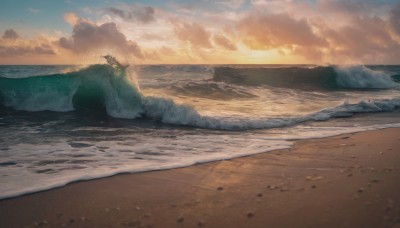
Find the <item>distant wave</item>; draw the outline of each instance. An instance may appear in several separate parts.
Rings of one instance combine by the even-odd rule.
[[[310,90],[337,89],[343,88],[352,89],[386,89],[395,88],[400,86],[396,81],[396,76],[391,77],[388,73],[373,70],[361,65],[353,66],[320,66],[312,68],[293,67],[279,68],[244,68],[222,67],[215,67],[213,80],[242,85],[255,86],[265,85],[273,87]]]

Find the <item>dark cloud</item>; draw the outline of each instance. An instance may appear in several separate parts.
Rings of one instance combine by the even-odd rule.
[[[212,48],[212,45],[210,41],[211,35],[212,34],[208,31],[201,25],[197,23],[190,23],[173,21],[174,29],[174,31],[177,36],[180,40],[189,42],[192,46],[196,47],[207,48]]]
[[[107,13],[108,12],[111,13],[124,19],[128,18],[126,17],[131,17],[124,12],[126,11],[113,7],[109,7],[105,9]]]
[[[391,11],[391,13],[389,21],[390,21],[390,25],[394,32],[399,36],[400,36],[400,4],[399,2]]]
[[[10,39],[15,40],[13,39],[18,39],[19,37],[18,33],[14,30],[13,29],[9,29],[5,31],[3,35],[3,39]]]
[[[134,6],[127,10],[120,9],[115,7],[111,7],[105,8],[106,12],[113,14],[125,20],[133,21],[137,21],[143,23],[148,23],[154,21],[155,21],[155,10],[153,7],[147,6]]]
[[[115,23],[105,23],[101,25],[97,25],[92,22],[83,20],[79,20],[73,27],[73,35],[69,38],[63,37],[59,39],[58,44],[62,47],[70,50],[77,53],[87,53],[95,51],[98,51],[102,48],[107,48],[117,52],[124,55],[128,54],[132,54],[136,57],[142,59],[143,55],[141,50],[139,46],[134,42],[127,39],[124,34],[119,31]]]

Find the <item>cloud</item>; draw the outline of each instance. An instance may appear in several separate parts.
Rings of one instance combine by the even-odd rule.
[[[125,11],[125,10],[119,8],[113,7],[109,7],[105,9],[105,11],[121,18],[125,20],[131,21],[135,21],[143,23],[148,23],[154,21],[155,21],[155,12],[156,12],[154,8],[149,6],[141,6],[135,5],[130,7],[129,8],[129,9]]]
[[[9,29],[5,31],[3,37],[3,39],[9,39],[14,40],[19,38],[19,36],[17,32],[12,29]]]
[[[5,31],[3,36],[0,40],[0,57],[15,57],[27,55],[55,55],[56,53],[50,41],[43,37],[39,37],[35,39],[29,40],[25,40],[19,37],[16,31],[10,29]]]
[[[213,38],[214,43],[221,47],[222,47],[228,50],[237,50],[237,46],[230,40],[225,36],[222,34],[216,34],[218,35],[214,35]]]
[[[244,43],[251,48],[255,50],[261,50],[279,48],[287,48],[292,49],[296,46],[321,46],[326,45],[326,41],[322,38],[317,36],[305,18],[298,19],[294,18],[287,13],[273,14],[265,14],[259,11],[255,11],[248,14],[248,15],[238,22],[237,27],[238,31],[244,36]]]
[[[143,55],[141,49],[135,42],[128,40],[124,34],[120,32],[116,24],[112,22],[106,23],[99,25],[87,20],[79,19],[76,23],[73,28],[73,32],[71,37],[61,37],[58,42],[61,47],[72,51],[76,53],[84,53],[97,52],[105,49],[109,51],[111,50],[124,55],[129,55],[131,54],[139,59],[143,59]]]
[[[190,43],[193,47],[208,48],[212,48],[212,45],[210,41],[211,35],[212,34],[203,27],[203,26],[198,23],[194,22],[192,23],[184,22],[172,21],[172,22],[174,26],[174,32],[177,37],[182,41],[185,41]]]
[[[309,0],[305,1],[287,0],[204,0],[192,1],[168,1],[164,4],[160,4],[145,6],[138,3],[122,3],[91,8],[87,7],[81,9],[84,14],[97,20],[84,19],[71,12],[64,14],[64,20],[73,27],[69,35],[54,32],[45,39],[33,38],[25,39],[12,29],[0,34],[0,52],[2,56],[16,56],[20,59],[45,60],[56,62],[57,58],[67,61],[76,62],[78,55],[85,54],[85,60],[90,58],[88,54],[98,55],[107,52],[143,59],[147,63],[189,63],[196,61],[203,63],[255,62],[312,63],[387,63],[398,64],[400,60],[400,4],[398,0]],[[7,58],[8,57],[2,57],[2,63]],[[148,1],[148,5],[154,2]]]
[[[159,50],[161,54],[162,54],[168,57],[175,55],[176,55],[176,53],[172,48],[166,47],[165,46],[163,47]]]
[[[390,15],[390,20],[389,18],[390,25],[394,32],[399,36],[400,36],[400,3],[399,3],[391,10]]]
[[[389,26],[389,22],[378,17],[362,17],[354,20],[352,24],[338,28],[321,28],[321,34],[326,37],[330,44],[327,48],[326,55],[337,60],[339,59],[358,62],[375,63],[394,62],[398,59],[400,59],[400,43],[392,37],[388,28]]]
[[[3,45],[5,44],[0,43],[0,56],[11,57],[25,55],[29,54],[46,55],[53,55],[57,54],[55,52],[49,44],[43,44],[33,45],[28,43],[23,45],[15,46]]]
[[[306,14],[302,10],[292,11],[297,7],[307,7],[291,1],[266,1],[260,0],[256,1],[257,7],[248,12],[237,22],[236,31],[242,39],[243,44],[253,50],[277,50],[283,56],[287,55],[291,56],[296,55],[313,62],[318,63],[330,62],[339,63],[397,63],[400,58],[400,3],[395,6],[386,5],[386,9],[372,1],[365,1],[319,0],[314,7],[308,7]],[[273,3],[282,10],[276,13],[266,10],[262,7],[271,6]],[[287,10],[282,6],[286,5]]]
[[[79,18],[75,13],[71,12],[67,12],[69,13],[65,13],[64,16],[64,20],[69,24],[72,26],[74,26],[79,20]]]

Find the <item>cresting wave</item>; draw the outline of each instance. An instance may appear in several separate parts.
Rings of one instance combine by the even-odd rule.
[[[123,70],[116,70],[108,65],[93,65],[89,67],[76,72],[44,76],[40,76],[21,78],[0,78],[0,100],[3,105],[19,110],[34,111],[41,111],[45,110],[65,112],[75,110],[89,109],[92,110],[105,109],[109,115],[122,118],[134,118],[139,116],[141,104],[141,96],[137,86],[135,86],[135,79]]]
[[[76,72],[46,76],[40,76],[21,78],[0,78],[0,100],[3,105],[17,110],[34,111],[41,111],[46,110],[63,112],[77,110],[95,111],[104,110],[112,117],[133,119],[139,117],[147,117],[166,123],[211,129],[232,130],[239,130],[284,127],[308,121],[317,121],[326,120],[337,117],[350,116],[356,113],[391,111],[400,107],[400,98],[380,100],[364,101],[353,104],[346,102],[338,106],[302,116],[282,118],[241,118],[202,116],[192,106],[176,104],[173,100],[157,97],[143,96],[135,82],[135,75],[122,69],[117,70],[108,65],[93,65],[89,67]],[[335,86],[355,88],[392,88],[398,86],[388,74],[374,71],[362,66],[352,67],[318,67],[310,69],[300,68],[244,69],[250,72],[247,78],[243,73],[243,69],[225,68],[216,68],[214,80],[228,80],[232,83],[257,84],[263,83],[273,86],[289,85],[306,87],[311,86],[335,79]]]
[[[279,68],[245,68],[215,67],[213,80],[243,85],[254,86],[265,85],[274,87],[298,89],[304,90],[345,89],[387,89],[399,87],[400,85],[396,82],[397,78],[396,74],[392,76],[387,73],[372,70],[362,65],[357,65],[353,66],[321,66],[310,68],[299,67]]]

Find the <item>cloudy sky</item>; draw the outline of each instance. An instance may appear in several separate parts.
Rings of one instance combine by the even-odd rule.
[[[2,0],[0,11],[0,64],[86,64],[100,62],[100,55],[111,54],[126,61],[141,64],[274,64],[278,63],[351,64],[400,64],[400,0],[234,0],[122,0],[118,1],[104,0]]]

